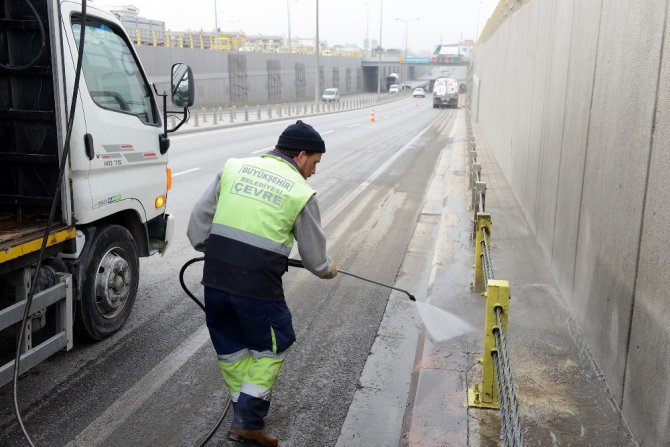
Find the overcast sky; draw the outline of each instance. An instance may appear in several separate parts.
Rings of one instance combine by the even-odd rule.
[[[319,37],[330,45],[343,44],[355,44],[362,48],[367,33],[372,40],[379,40],[380,18],[380,5],[383,1],[382,28],[382,44],[384,48],[404,49],[406,24],[396,19],[408,20],[418,19],[407,24],[409,50],[432,51],[438,43],[454,43],[462,39],[472,39],[476,31],[480,32],[499,0],[323,0],[319,0]],[[218,14],[215,15],[215,0],[168,1],[164,0],[96,0],[96,4],[107,6],[130,4],[139,8],[140,16],[166,21],[166,27],[171,30],[214,30],[216,15],[220,30],[241,30],[248,34],[280,35],[286,37],[288,33],[288,18],[287,9],[290,9],[291,38],[314,38],[316,19],[316,0],[217,0],[216,5]]]

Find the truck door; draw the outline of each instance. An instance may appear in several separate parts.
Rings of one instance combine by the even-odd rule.
[[[155,198],[165,193],[167,156],[160,153],[158,137],[161,129],[160,115],[149,84],[126,34],[112,15],[90,7],[86,23],[85,41],[80,92],[85,121],[86,135],[81,141],[73,142],[71,150],[73,177],[77,176],[74,166],[88,165],[87,182],[90,189],[90,200],[80,204],[76,199],[74,204],[75,216],[79,223],[88,223],[117,212],[129,209],[136,211],[142,222],[162,213],[165,209],[157,209],[153,206]],[[81,19],[76,10],[66,10],[69,3],[65,2],[63,14],[64,27],[71,54],[76,61],[81,25]]]

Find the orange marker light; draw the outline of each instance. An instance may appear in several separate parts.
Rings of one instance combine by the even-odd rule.
[[[167,184],[166,191],[167,191],[171,190],[172,186],[172,172],[171,168],[167,167],[166,168]]]
[[[155,199],[155,207],[158,209],[164,206],[166,201],[166,197],[167,196],[163,195],[158,197]]]

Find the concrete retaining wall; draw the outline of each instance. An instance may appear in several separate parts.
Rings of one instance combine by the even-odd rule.
[[[670,220],[668,168],[670,164],[670,36],[667,29],[668,1],[662,0],[532,0],[512,16],[476,51],[473,69],[472,116],[477,120],[505,173],[550,264],[563,297],[590,341],[590,346],[631,429],[640,445],[667,445],[670,435],[670,302],[670,238],[664,224]]]
[[[282,103],[315,99],[315,56],[281,54],[229,52],[195,49],[137,46],[137,50],[150,81],[156,83],[159,89],[169,90],[171,64],[175,62],[185,62],[193,68],[196,84],[195,107],[237,106]],[[377,90],[377,68],[373,68],[373,76],[364,72],[361,58],[324,56],[319,59],[322,71],[320,93],[325,88],[338,86],[341,95],[345,95]],[[410,74],[407,67],[396,64],[382,66],[384,76],[394,71],[401,75],[401,79],[406,80]]]

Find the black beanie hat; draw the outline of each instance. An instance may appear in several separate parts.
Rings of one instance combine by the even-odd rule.
[[[326,153],[325,144],[319,133],[311,126],[299,120],[296,123],[288,126],[279,137],[276,147],[282,149],[320,153]]]

